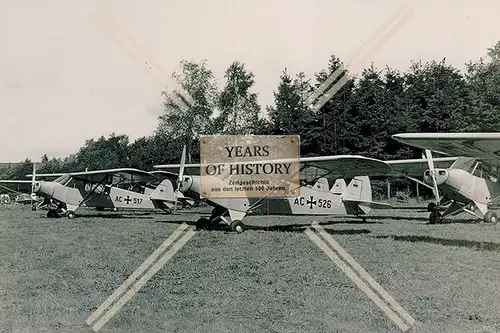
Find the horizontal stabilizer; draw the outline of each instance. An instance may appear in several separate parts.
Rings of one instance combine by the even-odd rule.
[[[390,209],[394,208],[391,204],[378,202],[369,201],[355,200],[343,200],[344,203],[354,203],[360,206],[368,207],[374,209]]]

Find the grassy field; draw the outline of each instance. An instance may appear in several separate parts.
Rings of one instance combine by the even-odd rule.
[[[242,234],[213,231],[198,232],[99,332],[400,332],[397,328],[373,302],[354,285],[302,231],[315,219],[311,217],[250,216],[244,221],[251,228]],[[193,223],[206,208],[179,211],[175,216],[143,212],[131,213],[100,213],[90,210],[81,210],[83,215],[73,220],[45,218],[45,211],[32,212],[29,206],[0,206],[0,332],[93,332],[84,320],[183,222]],[[423,210],[405,208],[388,211],[373,211],[365,224],[354,218],[321,217],[316,220],[418,321],[413,332],[500,332],[500,226],[471,223],[466,215],[460,216],[452,223],[440,225],[426,225],[428,213]]]

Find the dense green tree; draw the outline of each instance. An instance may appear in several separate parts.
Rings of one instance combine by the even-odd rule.
[[[470,102],[469,90],[465,78],[459,70],[445,63],[444,59],[440,62],[433,61],[429,63],[423,64],[421,62],[413,63],[408,74],[406,76],[406,93],[408,101],[408,106],[410,117],[417,120],[415,131],[422,132],[449,132],[454,130],[454,120],[458,114],[463,114],[469,112]]]
[[[308,131],[303,134],[311,137],[313,150],[309,153],[316,155],[325,155],[346,154],[350,152],[346,148],[349,140],[351,140],[351,129],[349,127],[349,117],[348,112],[350,108],[350,103],[355,82],[355,78],[348,73],[340,59],[333,54],[330,58],[327,70],[322,70],[315,74],[316,80],[316,90],[338,70],[340,74],[336,77],[323,93],[328,93],[333,86],[337,84],[340,80],[346,80],[345,84],[340,87],[331,97],[326,104],[321,107],[315,115],[314,121]]]
[[[188,162],[192,161],[192,145],[197,142],[200,134],[211,134],[212,130],[212,117],[217,104],[218,94],[216,82],[212,71],[208,69],[205,60],[199,63],[193,62],[181,61],[181,70],[173,75],[180,87],[180,90],[176,90],[172,93],[163,93],[165,100],[163,104],[165,112],[159,119],[156,135],[162,135],[170,139],[179,140],[187,146],[187,158]],[[189,95],[192,100],[192,104],[184,96]]]
[[[263,125],[259,117],[260,107],[257,101],[257,94],[250,91],[255,84],[254,75],[251,71],[246,70],[244,64],[236,61],[229,66],[225,73],[226,82],[218,100],[218,105],[219,113],[215,119],[213,128],[215,133],[227,135],[237,135],[252,134]]]
[[[500,125],[500,41],[495,47],[488,49],[488,59],[481,59],[477,62],[467,64],[467,69],[465,75],[468,83],[471,100],[471,106],[454,119],[455,128],[457,131],[480,132],[493,132],[497,131]]]
[[[128,149],[129,139],[127,135],[116,135],[113,133],[106,139],[103,135],[97,140],[92,139],[87,140],[85,144],[76,155],[77,165],[77,170],[72,170],[75,171],[96,170],[117,168],[124,167],[128,167],[129,163]]]
[[[302,155],[306,156],[312,149],[313,139],[311,135],[312,132],[307,130],[313,125],[314,115],[310,108],[306,107],[305,100],[312,89],[306,81],[304,73],[299,73],[295,79],[292,79],[285,68],[281,76],[277,91],[274,92],[275,106],[268,106],[268,110],[270,119],[270,134],[277,135],[301,135],[301,145]]]

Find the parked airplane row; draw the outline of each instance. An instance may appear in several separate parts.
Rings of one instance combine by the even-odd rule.
[[[372,208],[383,209],[392,208],[389,204],[372,201],[370,177],[405,177],[433,189],[437,201],[429,205],[429,223],[437,223],[446,217],[466,212],[489,223],[497,223],[497,214],[488,208],[500,198],[500,188],[497,183],[500,160],[500,133],[407,133],[393,135],[394,140],[425,150],[425,155],[420,159],[384,161],[360,156],[329,156],[300,158],[301,178],[305,183],[301,185],[299,197],[281,198],[206,198],[206,202],[214,208],[209,218],[200,218],[196,223],[198,229],[208,229],[216,227],[219,222],[223,222],[236,232],[244,232],[243,218],[249,214],[306,215],[354,215],[363,218]],[[185,146],[179,164],[157,165],[154,169],[166,169],[171,171],[153,171],[149,172],[128,168],[57,174],[36,174],[35,166],[30,180],[1,180],[0,183],[30,184],[32,196],[38,195],[44,199],[34,209],[45,207],[49,209],[46,216],[53,217],[63,215],[74,219],[76,210],[82,206],[99,208],[161,209],[168,212],[175,211],[178,203],[193,204],[192,195],[197,199],[202,199],[199,172],[201,164],[185,164]],[[37,181],[35,177],[59,177],[52,181]],[[431,151],[452,156],[433,158]],[[176,181],[177,189],[173,188],[172,181]],[[349,185],[344,179],[350,179]]]

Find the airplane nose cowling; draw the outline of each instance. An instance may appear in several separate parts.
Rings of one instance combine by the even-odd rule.
[[[184,176],[180,185],[180,191],[184,193],[191,189],[191,187],[193,183],[192,177],[186,176]]]
[[[55,187],[53,183],[51,182],[40,182],[38,191],[34,191],[37,192],[39,192],[43,194],[45,194],[51,196],[53,195],[55,191]],[[35,187],[36,189],[36,185],[35,183]]]
[[[444,169],[434,169],[435,176],[436,180],[436,182],[438,186],[444,183],[445,183],[448,178],[448,170]],[[426,170],[423,177],[423,181],[428,185],[433,186],[433,178],[431,174],[430,170]]]

